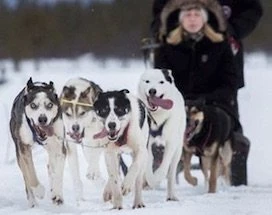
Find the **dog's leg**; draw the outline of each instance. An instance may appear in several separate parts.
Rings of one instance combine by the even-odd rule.
[[[67,142],[67,157],[70,169],[70,171],[72,178],[75,191],[76,199],[76,200],[79,205],[79,201],[82,200],[83,200],[83,187],[82,182],[80,177],[78,156],[77,147],[77,146],[75,143]]]
[[[187,182],[192,185],[195,186],[196,186],[198,182],[196,177],[193,177],[191,174],[191,159],[193,154],[189,152],[185,149],[183,148],[182,154],[182,158],[184,170],[184,176]]]
[[[133,209],[137,208],[141,208],[145,207],[145,206],[142,199],[143,182],[144,180],[144,169],[141,169],[137,177],[135,185],[135,196],[134,200]]]
[[[209,157],[201,156],[201,169],[204,176],[205,185],[205,189],[206,187],[208,190],[209,184],[209,171],[211,167],[211,157]]]
[[[104,189],[103,196],[103,198],[104,202],[111,201],[112,199],[112,194],[113,196],[110,182],[110,180],[109,178]]]
[[[129,168],[128,172],[124,179],[122,186],[122,194],[125,195],[132,191],[133,187],[135,184],[136,179],[139,174],[141,169],[144,165],[147,159],[147,151],[144,145],[143,147],[135,143],[136,144],[131,144],[131,146],[133,149],[133,161],[130,167]],[[144,143],[144,141],[139,140],[138,139],[139,143]]]
[[[102,180],[100,172],[100,158],[101,154],[104,150],[104,148],[92,148],[84,147],[83,145],[83,152],[86,159],[88,163],[88,167],[86,177],[90,180],[97,180],[101,179]]]
[[[106,196],[112,196],[112,201],[114,210],[115,209],[122,209],[122,201],[123,199],[121,191],[121,181],[119,173],[119,159],[118,152],[115,145],[113,144],[109,144],[107,148],[105,150],[105,160],[108,173],[109,180],[107,184],[103,195],[105,200],[105,195]],[[106,198],[106,199],[110,199],[111,198]],[[105,191],[107,192],[109,193],[105,193]]]
[[[177,149],[172,147],[176,145],[176,138],[171,138],[170,140],[166,142],[165,152],[164,153],[161,165],[159,167],[154,173],[149,171],[148,172],[147,176],[148,182],[151,187],[155,187],[158,184],[164,179],[165,179],[169,170],[169,167],[175,153]],[[150,149],[149,150],[150,152]]]
[[[220,149],[219,154],[221,159],[223,171],[222,175],[223,175],[225,182],[227,186],[230,186],[230,179],[231,173],[230,166],[232,158],[232,153],[231,145],[230,141],[226,141],[223,147]]]
[[[33,207],[37,205],[35,198],[36,197],[41,199],[44,197],[45,193],[45,189],[40,183],[38,180],[35,169],[32,157],[32,150],[30,145],[27,145],[20,142],[21,143],[17,143],[17,161],[20,168],[22,172],[25,182],[27,197],[29,204],[30,207]]]
[[[219,157],[217,154],[216,156],[212,158],[211,163],[210,170],[209,187],[208,192],[211,193],[215,193],[216,191],[217,182],[218,174]]]
[[[167,178],[168,178],[167,191],[167,200],[170,201],[178,201],[178,199],[175,194],[174,189],[176,178],[177,167],[180,160],[181,154],[181,147],[179,147],[176,152],[170,165],[170,166]]]
[[[58,140],[56,136],[55,138],[54,136],[55,140],[51,140],[46,146],[45,148],[47,149],[49,159],[48,162],[48,172],[50,181],[51,193],[51,198],[54,204],[58,205],[63,204],[63,178],[64,166],[66,154],[66,150],[62,141]]]
[[[144,179],[145,170],[144,168],[140,168],[140,170],[136,179],[135,188],[135,196],[134,201],[133,208],[141,208],[145,207],[145,206],[142,199],[142,194]],[[146,166],[147,160],[147,150],[143,150],[143,153],[145,153],[145,155],[143,155],[143,160],[141,162],[141,166]]]

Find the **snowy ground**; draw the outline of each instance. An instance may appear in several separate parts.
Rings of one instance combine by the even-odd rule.
[[[2,125],[0,131],[0,135],[2,139],[0,154],[0,214],[41,214],[126,214],[137,214],[141,215],[154,214],[158,215],[173,214],[189,214],[226,215],[230,214],[239,215],[265,215],[271,214],[272,208],[272,160],[271,156],[272,144],[269,136],[272,126],[272,89],[270,85],[272,78],[272,60],[260,53],[246,56],[246,87],[240,91],[239,97],[241,118],[245,132],[252,142],[248,165],[249,185],[240,187],[219,187],[217,194],[207,194],[204,185],[202,176],[198,170],[193,173],[199,177],[199,186],[193,187],[185,182],[181,173],[180,176],[180,183],[177,187],[177,195],[181,201],[175,202],[166,202],[166,185],[164,181],[156,190],[143,191],[144,199],[146,205],[145,209],[132,210],[132,194],[124,198],[124,209],[120,211],[111,210],[111,204],[102,202],[103,183],[94,183],[85,179],[86,163],[82,157],[81,162],[81,171],[84,184],[85,201],[76,206],[68,165],[66,165],[64,179],[64,192],[65,204],[59,207],[52,205],[48,194],[44,199],[39,201],[39,207],[32,209],[28,208],[22,176],[15,160],[14,144],[10,139],[8,127],[9,114],[13,100],[17,94],[25,85],[31,75],[34,81],[46,81],[53,80],[59,92],[66,81],[72,77],[84,77],[98,83],[104,90],[111,89],[120,89],[127,88],[136,93],[136,88],[139,77],[144,68],[143,62],[132,61],[125,64],[115,61],[108,61],[104,64],[95,61],[89,56],[82,57],[75,61],[55,60],[42,62],[40,71],[36,72],[31,61],[24,62],[22,66],[22,73],[14,73],[10,61],[4,61],[1,65],[6,65],[8,83],[0,86],[0,114]],[[34,158],[38,176],[43,185],[48,188],[48,180],[46,170],[47,157],[41,146],[35,146],[34,151]],[[101,157],[101,168],[106,179],[104,162]]]

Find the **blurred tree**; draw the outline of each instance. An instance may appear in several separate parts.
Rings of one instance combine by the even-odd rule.
[[[12,58],[18,66],[21,59],[30,58],[36,58],[37,60],[41,58],[62,57],[74,58],[82,54],[90,52],[101,59],[109,57],[124,58],[141,58],[140,46],[140,42],[143,37],[149,36],[149,27],[151,20],[151,10],[152,0],[115,0],[110,2],[99,1],[95,1],[91,4],[82,4],[81,1],[57,1],[53,4],[44,5],[38,4],[36,0],[18,0],[18,7],[9,8],[0,0],[0,58]],[[267,0],[263,0],[265,14],[260,24],[256,30],[246,41],[246,51],[265,50],[270,53],[272,47],[270,21],[272,18],[272,1]]]

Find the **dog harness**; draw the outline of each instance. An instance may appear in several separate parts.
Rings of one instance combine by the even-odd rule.
[[[127,142],[127,138],[128,132],[129,124],[128,124],[123,133],[116,142],[114,142],[115,145],[120,147],[126,144]]]
[[[93,105],[86,103],[85,103],[74,101],[63,99],[61,99],[61,105],[64,103],[76,105],[84,106],[93,108]]]
[[[200,156],[199,157],[204,155],[204,150],[209,141],[211,135],[212,127],[211,122],[209,125],[208,132],[206,136],[204,136],[204,140],[203,141],[199,140],[198,139],[196,146],[195,144],[196,150],[196,156]]]

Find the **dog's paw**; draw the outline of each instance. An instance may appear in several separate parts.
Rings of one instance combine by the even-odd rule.
[[[38,206],[38,204],[34,198],[29,198],[28,201],[28,205],[30,208],[34,208],[34,207]]]
[[[135,209],[142,208],[146,207],[145,206],[143,202],[139,202],[139,203],[134,204],[132,208]]]
[[[113,206],[113,208],[111,209],[118,210],[122,210],[124,208],[121,206]]]
[[[129,179],[128,181],[126,177],[122,185],[121,190],[122,188],[122,193],[124,196],[131,192],[132,191],[132,187],[133,185]]]
[[[101,179],[101,175],[99,170],[95,171],[89,170],[88,171],[86,175],[87,179],[91,180],[94,181],[92,180],[97,180]]]
[[[43,185],[39,184],[38,185],[37,187],[32,187],[32,190],[35,196],[40,199],[43,199],[45,195],[45,189]]]
[[[172,195],[167,197],[167,201],[179,201],[179,200],[176,196]]]
[[[106,185],[106,186],[103,193],[103,198],[104,202],[107,202],[112,200],[112,196],[113,194],[111,190],[111,189],[108,188],[108,185]]]
[[[197,186],[198,182],[198,179],[195,177],[193,177],[189,180],[191,181],[188,181],[191,185],[196,186]]]
[[[57,195],[53,197],[52,196],[52,200],[53,204],[58,205],[62,205],[63,203],[63,198]]]

